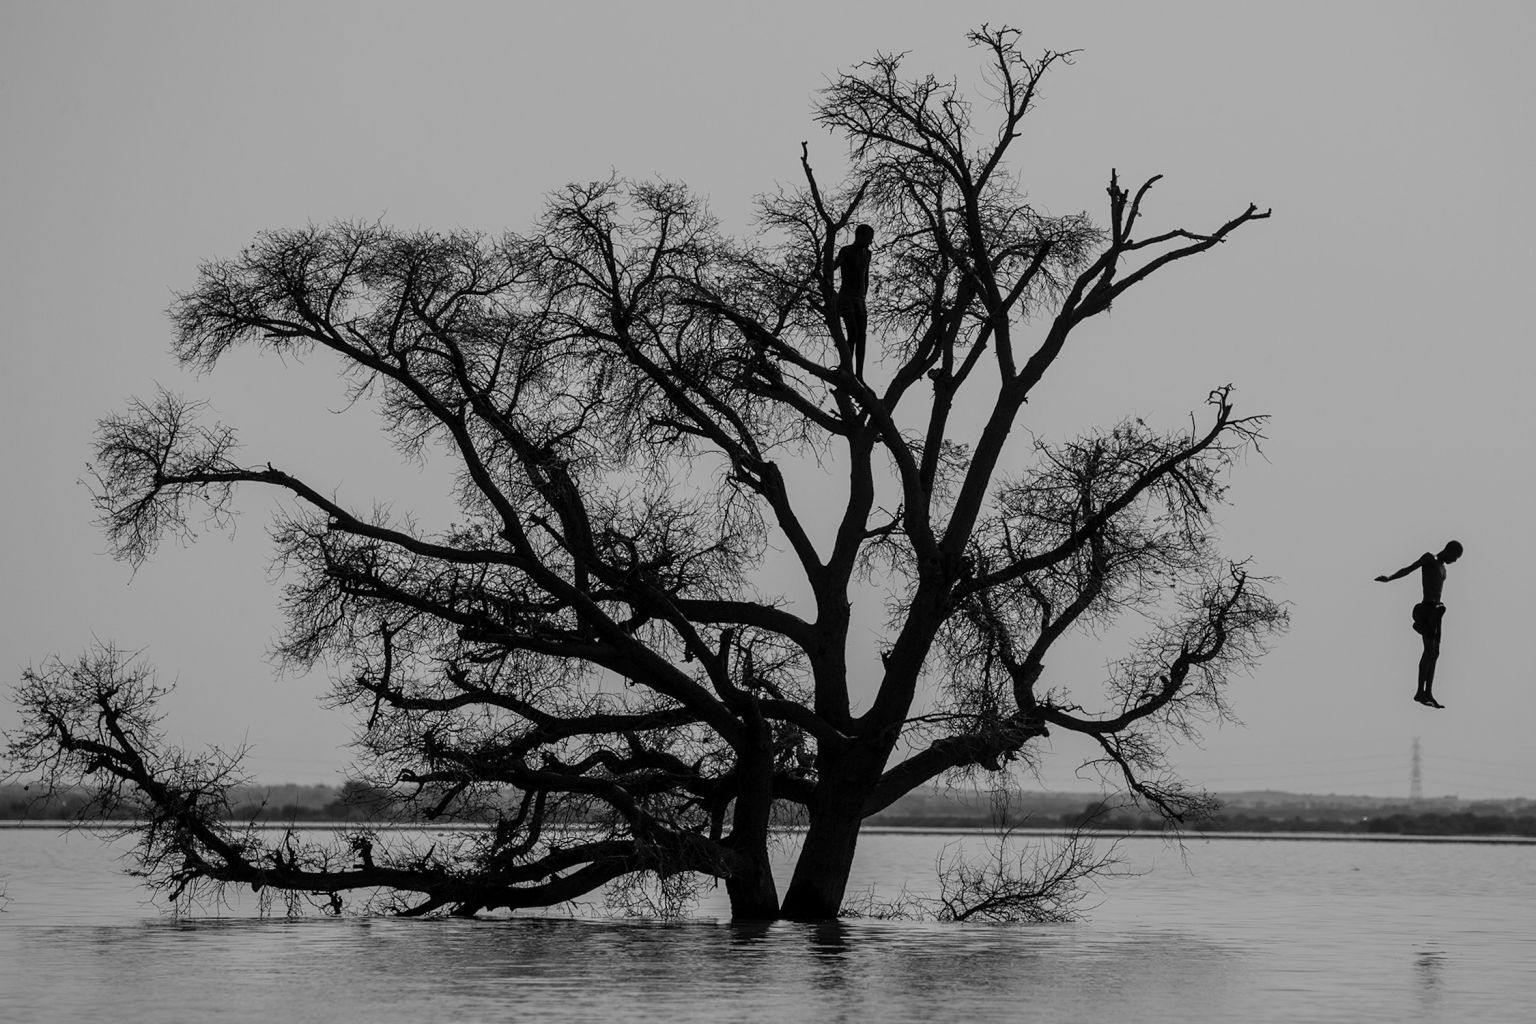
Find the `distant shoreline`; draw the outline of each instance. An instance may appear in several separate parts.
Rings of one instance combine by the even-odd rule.
[[[1185,826],[1184,838],[1255,837],[1263,836],[1348,839],[1403,838],[1407,841],[1465,839],[1520,841],[1536,839],[1536,799],[1475,800],[1447,797],[1417,799],[1301,794],[1277,790],[1212,794],[1214,808],[1210,816]],[[998,825],[1045,834],[1084,828],[1115,835],[1167,834],[1159,815],[1118,793],[1016,791],[999,800],[988,792],[930,787],[909,793],[865,821],[864,830],[903,829],[954,834],[995,830]],[[250,785],[230,791],[225,820],[235,823],[253,822],[264,827],[383,829],[395,824],[405,828],[474,828],[476,823],[421,820],[394,790],[353,781],[342,786]],[[79,790],[47,794],[42,800],[18,784],[0,785],[0,827],[65,827],[87,811],[89,794]],[[788,812],[775,823],[792,828],[796,818]],[[98,822],[106,829],[129,824],[126,820]],[[516,807],[516,792],[506,793],[507,806]]]
[[[1237,840],[1290,842],[1412,843],[1490,845],[1536,845],[1536,836],[1493,834],[1427,834],[1364,832],[1204,831],[1193,829],[1178,833],[1162,830],[1104,828],[1092,831],[1095,838],[1191,842]],[[298,821],[287,823],[266,821],[254,823],[259,831],[291,830],[298,832],[342,831],[363,828],[373,832],[450,831],[460,832],[489,830],[493,826],[467,822],[443,824],[345,821]],[[997,829],[986,825],[875,825],[863,826],[861,835],[921,835],[987,838],[997,835]],[[131,828],[135,823],[127,819],[85,823],[64,819],[0,819],[0,830],[67,831],[97,832]],[[1066,827],[1018,828],[1009,829],[1010,835],[1038,838],[1068,837],[1075,831]],[[803,826],[783,826],[784,832],[804,832]]]

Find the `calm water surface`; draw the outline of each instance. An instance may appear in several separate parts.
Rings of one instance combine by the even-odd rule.
[[[852,922],[823,925],[734,926],[724,921],[724,899],[707,900],[694,921],[676,924],[545,918],[482,922],[256,918],[254,901],[179,920],[168,917],[120,874],[114,852],[87,835],[0,829],[0,1021],[343,1022],[590,1020],[936,1022],[953,1021],[1536,1021],[1536,845],[1190,840],[1182,851],[1155,838],[1125,841],[1126,867],[1143,873],[1107,880],[1085,924],[1011,927]],[[955,835],[876,833],[863,838],[855,885],[894,895],[904,882],[919,890],[932,878],[934,860]]]

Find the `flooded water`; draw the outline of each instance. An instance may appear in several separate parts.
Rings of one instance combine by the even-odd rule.
[[[1189,840],[1182,851],[1157,839],[1131,839],[1121,846],[1132,874],[1107,880],[1085,922],[1067,925],[1003,926],[865,922],[737,927],[724,921],[724,899],[711,898],[690,922],[671,924],[550,917],[473,922],[360,919],[259,919],[254,904],[206,910],[207,916],[173,919],[143,899],[108,849],[87,835],[0,828],[0,1021],[204,1022],[647,1021],[971,1022],[992,1020],[1186,1022],[1530,1021],[1536,1018],[1536,845],[1225,840]],[[874,833],[863,837],[855,884],[894,896],[903,883],[921,889],[952,834]]]

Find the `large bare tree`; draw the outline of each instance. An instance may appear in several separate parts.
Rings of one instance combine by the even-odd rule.
[[[901,56],[880,56],[836,77],[820,95],[816,119],[850,144],[849,172],[837,186],[820,183],[803,148],[799,184],[762,198],[756,237],[732,239],[681,184],[611,179],[559,190],[533,233],[492,239],[349,224],[261,234],[237,257],[208,264],[172,308],[178,360],[209,372],[233,346],[334,353],[354,394],[376,405],[402,454],[453,460],[459,521],[436,531],[380,508],[355,509],[271,462],[242,460],[231,429],[199,421],[199,404],[161,393],[100,424],[95,500],[114,551],[137,564],[168,534],[232,517],[236,489],[265,486],[292,497],[272,532],[286,580],[280,659],[295,667],[334,666],[334,700],[357,711],[360,776],[397,790],[403,815],[489,825],[417,843],[363,834],[334,849],[223,822],[234,759],[166,749],[157,732],[156,688],[146,668],[104,650],[27,673],[19,692],[26,722],[8,737],[12,769],[94,784],[102,808],[136,800],[143,870],[171,889],[227,882],[339,901],[350,890],[384,891],[407,914],[546,906],[640,879],[721,878],[737,918],[821,919],[839,913],[862,821],[913,789],[953,772],[1001,773],[1052,728],[1084,734],[1133,793],[1176,820],[1200,802],[1167,765],[1169,744],[1225,711],[1224,683],[1255,660],[1286,617],[1244,562],[1222,556],[1211,533],[1230,463],[1258,442],[1263,419],[1235,415],[1230,387],[1217,387],[1186,429],[1162,433],[1133,418],[1060,445],[1017,438],[1027,403],[1081,324],[1160,271],[1210,249],[1267,212],[1252,206],[1205,230],[1143,226],[1154,178],[1132,188],[1110,174],[1107,220],[1044,214],[1027,203],[1008,160],[1042,78],[1070,55],[1023,56],[1014,30],[980,29],[970,39],[984,56],[985,96],[975,103],[953,82],[904,76]],[[869,307],[870,370],[860,377],[838,308],[837,254],[861,221],[877,233]],[[1052,676],[1044,662],[1058,641],[1129,617],[1145,625],[1101,683]],[[789,809],[806,829],[784,896],[770,869],[770,839]],[[856,603],[882,602],[883,634],[852,628]]]

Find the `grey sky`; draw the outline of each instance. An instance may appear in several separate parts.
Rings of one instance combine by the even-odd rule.
[[[0,667],[8,677],[51,652],[75,653],[95,636],[138,648],[178,685],[166,729],[186,745],[254,743],[251,768],[266,780],[329,781],[344,762],[349,719],[314,709],[323,680],[274,678],[264,653],[279,626],[259,500],[248,501],[238,536],[167,547],[135,576],[104,554],[82,479],[95,419],[158,384],[203,398],[242,435],[249,459],[275,462],[364,503],[375,493],[431,510],[433,474],[398,465],[363,409],[341,416],[342,394],[322,359],[295,367],[242,352],[204,380],[174,366],[163,309],[204,260],[234,254],[258,230],[340,218],[382,219],[398,226],[526,230],[550,188],[617,172],[687,180],[732,228],[747,229],[751,195],[794,177],[800,139],[830,172],[842,148],[810,123],[810,100],[827,75],[878,51],[910,50],[913,72],[973,73],[961,35],[979,21],[1016,23],[1030,48],[1082,49],[1076,64],[1049,78],[1017,164],[1033,202],[1056,213],[1086,208],[1100,219],[1109,168],[1132,180],[1163,172],[1147,214],[1153,224],[1213,227],[1255,201],[1275,216],[1137,291],[1063,356],[1022,426],[1052,436],[1133,414],[1170,425],[1198,407],[1210,387],[1235,381],[1240,412],[1271,412],[1270,444],[1235,476],[1224,547],[1284,581],[1277,593],[1294,603],[1294,628],[1253,679],[1240,679],[1230,696],[1245,727],[1217,729],[1175,761],[1207,786],[1406,794],[1411,738],[1422,736],[1427,793],[1536,796],[1536,671],[1522,639],[1535,621],[1529,399],[1535,363],[1527,327],[1536,78],[1526,53],[1536,20],[1527,5],[1372,3],[1205,4],[653,3],[639,4],[7,3],[0,7],[0,283],[5,494],[0,511]],[[1451,572],[1438,694],[1449,710],[1433,713],[1411,702],[1417,646],[1407,623],[1417,584],[1371,582],[1455,536],[1468,550]],[[1048,760],[1047,782],[1071,789],[1072,748]],[[1069,669],[1092,672],[1109,655],[1084,646]]]

